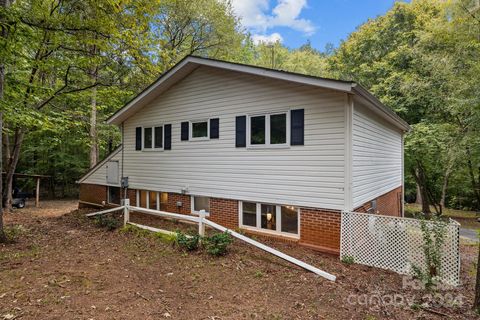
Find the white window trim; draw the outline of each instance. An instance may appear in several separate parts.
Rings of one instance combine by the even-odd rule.
[[[195,120],[189,121],[189,141],[203,141],[210,140],[210,119],[201,119],[199,120]],[[200,123],[203,122],[207,122],[207,136],[205,137],[193,137],[193,123]]]
[[[252,149],[275,148],[290,148],[290,134],[291,136],[290,127],[290,110],[285,111],[259,113],[251,114],[247,116],[247,148]],[[286,143],[282,144],[271,144],[271,134],[270,117],[273,115],[278,115],[281,114],[286,114]],[[251,144],[251,117],[265,116],[265,144]]]
[[[286,232],[281,231],[281,207],[287,205],[281,205],[265,203],[260,203],[253,201],[238,201],[239,223],[239,227],[243,229],[269,234],[275,235],[279,235],[296,239],[300,239],[300,220],[301,218],[300,213],[300,209],[301,208],[297,207],[297,222],[298,224],[297,229],[298,233],[297,234]],[[261,204],[267,205],[271,205],[275,206],[276,222],[276,230],[272,230],[261,228]],[[243,202],[248,202],[256,204],[256,227],[249,226],[243,224]]]
[[[165,140],[165,125],[163,124],[156,124],[158,125],[148,126],[142,126],[142,151],[150,152],[153,151],[162,151],[164,150]],[[155,127],[162,127],[162,137],[163,139],[161,148],[155,148]],[[146,127],[147,128],[151,128],[152,130],[152,148],[144,148],[145,132]]]
[[[201,212],[195,210],[194,201],[195,196],[193,195],[190,196],[191,202],[191,213],[194,214],[198,215]],[[196,197],[205,197],[209,199],[209,209],[210,207],[210,201],[211,197],[205,196],[196,195],[198,196]],[[208,211],[209,212],[205,212],[207,217],[210,216],[210,212]]]
[[[142,190],[137,189],[136,192],[136,206],[139,207],[140,207],[140,199],[141,191],[147,192],[146,193],[146,207],[147,209],[151,209],[159,211],[160,209],[160,196],[161,192],[157,191],[152,191],[141,189]],[[156,208],[150,208],[150,192],[154,192],[156,195]]]

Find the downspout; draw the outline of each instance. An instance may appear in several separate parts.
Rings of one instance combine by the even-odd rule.
[[[405,132],[402,132],[401,139],[401,163],[402,185],[401,204],[401,216],[404,217],[405,215],[404,209],[405,195],[405,177],[404,158],[404,138]]]
[[[121,125],[121,140],[122,144],[121,153],[121,181],[123,181],[124,175],[124,145],[125,147],[124,138],[124,122],[122,122]],[[128,190],[127,188],[124,188],[124,199],[126,199],[127,198]]]
[[[353,174],[352,148],[353,142],[353,111],[354,105],[353,100],[353,96],[349,94],[345,94],[345,119],[344,123],[345,127],[345,132],[344,130],[345,138],[344,154],[345,158],[344,175],[345,184],[344,182],[344,211],[349,212],[353,210],[352,176]]]

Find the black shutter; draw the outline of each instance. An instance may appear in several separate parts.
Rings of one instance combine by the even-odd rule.
[[[298,109],[296,110],[291,110],[291,145],[304,145],[304,109]]]
[[[184,141],[188,141],[189,139],[189,122],[182,122],[181,125],[181,140]]]
[[[136,131],[135,146],[135,150],[142,150],[142,127],[136,127]]]
[[[246,147],[246,116],[237,116],[236,119],[236,147]]]
[[[210,119],[210,139],[218,139],[219,137],[219,118],[214,118],[216,119]]]
[[[165,139],[164,144],[164,150],[171,150],[171,124],[168,124],[164,125],[164,133],[165,137],[163,138]]]

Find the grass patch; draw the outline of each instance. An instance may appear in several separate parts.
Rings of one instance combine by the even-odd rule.
[[[475,211],[457,210],[458,209],[443,208],[443,215],[452,218],[476,218],[480,216]],[[405,205],[405,215],[409,217],[414,217],[415,214],[421,213],[421,205],[413,203],[408,203],[406,204]],[[435,212],[433,207],[432,205],[431,210],[433,212]]]
[[[40,249],[38,246],[34,245],[29,248],[30,249],[19,251],[14,251],[0,252],[0,261],[6,261],[19,259],[29,257],[29,258],[34,257],[38,255],[40,251]]]
[[[19,239],[21,235],[26,233],[27,229],[21,225],[14,225],[12,226],[5,226],[4,229],[5,234],[8,242],[15,242]]]

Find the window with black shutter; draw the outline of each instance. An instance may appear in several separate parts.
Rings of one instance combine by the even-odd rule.
[[[235,146],[238,147],[246,147],[246,123],[247,117],[245,116],[237,116],[236,119],[236,139]]]
[[[136,130],[136,150],[152,151],[156,151],[163,150],[164,146],[164,126],[158,125],[159,126],[145,127]]]
[[[136,127],[135,134],[136,134],[135,139],[135,150],[142,150],[142,127]]]
[[[304,145],[304,109],[298,109],[296,110],[291,110],[291,145]]]
[[[189,122],[187,121],[181,123],[181,141],[185,141],[189,140]]]
[[[164,126],[164,150],[171,150],[171,124],[167,124],[165,125]]]
[[[290,116],[288,112],[279,112],[277,113],[252,115],[247,118],[247,145],[250,147],[277,147],[288,146],[290,138],[289,133],[290,130],[289,121]]]
[[[215,119],[210,119],[210,139],[218,139],[219,137],[219,119],[217,118],[213,118]]]

